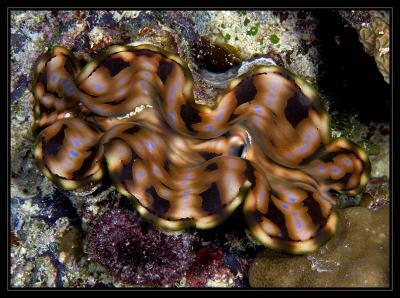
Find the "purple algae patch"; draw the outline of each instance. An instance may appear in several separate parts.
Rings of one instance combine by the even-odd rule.
[[[181,279],[195,258],[194,245],[197,238],[189,234],[171,235],[164,234],[155,227],[142,219],[133,211],[126,209],[110,209],[97,218],[90,228],[87,239],[89,255],[94,260],[107,267],[111,275],[120,280],[137,285],[160,286],[171,286]]]

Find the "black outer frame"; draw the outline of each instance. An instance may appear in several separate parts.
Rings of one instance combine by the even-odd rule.
[[[399,76],[399,70],[400,60],[398,56],[400,41],[399,29],[400,9],[396,0],[363,1],[358,3],[344,0],[336,1],[315,1],[315,4],[310,1],[276,1],[275,3],[265,2],[268,7],[258,6],[264,2],[253,1],[254,3],[245,2],[251,7],[237,6],[224,6],[224,2],[219,5],[213,1],[201,1],[197,7],[181,6],[174,5],[170,2],[151,1],[153,5],[158,5],[158,7],[128,7],[129,2],[121,3],[117,6],[117,2],[113,1],[113,7],[109,7],[110,3],[99,4],[99,6],[83,5],[82,1],[68,0],[69,7],[60,4],[59,8],[72,9],[152,9],[233,9],[302,9],[315,8],[350,9],[354,8],[365,9],[391,9],[391,57],[391,71],[392,75],[391,82],[392,91],[391,128],[391,138],[390,142],[391,150],[390,180],[391,198],[391,262],[392,260],[390,287],[386,289],[374,288],[367,289],[359,288],[354,289],[330,288],[329,290],[339,291],[346,290],[367,290],[393,292],[400,292],[398,271],[400,263],[399,256],[400,250],[398,244],[400,234],[399,229],[400,223],[399,196],[399,188],[400,180],[398,176],[400,155],[398,150],[399,142],[399,101],[400,97],[399,90],[400,81]],[[1,219],[1,256],[0,267],[3,271],[0,276],[1,290],[8,294],[20,291],[31,290],[10,288],[9,273],[9,226],[10,170],[9,162],[10,158],[10,142],[9,137],[10,133],[9,96],[10,91],[9,72],[9,33],[8,29],[10,9],[20,10],[33,9],[57,9],[51,6],[58,3],[48,3],[34,8],[31,1],[18,2],[6,0],[1,2],[2,6],[1,14],[3,38],[7,38],[7,46],[0,47],[1,54],[1,82],[3,82],[1,90],[3,94],[1,102],[4,106],[0,110],[5,115],[1,118],[5,123],[1,127],[3,131],[2,136],[7,136],[7,142],[2,142],[2,157],[7,157],[5,162],[6,167],[2,166],[1,170],[6,172],[1,176],[1,182],[5,184],[1,189],[4,195],[0,201]],[[322,290],[320,289],[300,289],[294,288],[288,289],[279,288],[270,290]],[[37,289],[39,291],[70,290],[72,289]],[[238,290],[263,290],[261,289],[234,289]],[[98,291],[98,289],[85,289],[91,291]],[[34,5],[41,5],[35,1]],[[183,290],[194,290],[192,289],[179,289]],[[167,8],[166,4],[172,5]],[[125,289],[115,289],[120,291]]]

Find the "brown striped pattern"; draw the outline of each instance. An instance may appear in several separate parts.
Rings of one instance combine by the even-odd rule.
[[[38,133],[35,154],[39,167],[47,177],[65,189],[75,189],[87,183],[100,180],[106,167],[118,192],[131,198],[140,214],[165,229],[179,230],[189,226],[206,229],[216,226],[243,202],[245,215],[252,235],[265,246],[293,253],[303,253],[315,250],[334,233],[336,224],[335,201],[329,194],[331,190],[353,194],[357,193],[368,181],[369,161],[364,151],[344,138],[330,142],[328,116],[321,106],[314,90],[302,79],[277,66],[261,66],[246,74],[231,81],[229,88],[218,96],[213,106],[195,104],[192,91],[193,81],[189,69],[178,56],[151,45],[134,46],[111,46],[81,69],[73,54],[63,47],[55,47],[39,59],[33,84],[35,99],[35,122]]]

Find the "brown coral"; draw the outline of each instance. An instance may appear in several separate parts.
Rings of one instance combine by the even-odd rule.
[[[389,64],[390,56],[389,52],[390,48],[390,37],[389,24],[385,23],[382,19],[378,17],[374,17],[371,22],[369,27],[362,28],[359,32],[360,40],[362,43],[366,52],[370,55],[374,57],[378,68],[384,78],[385,82],[390,83],[390,73]]]
[[[249,272],[249,281],[251,287],[385,287],[389,286],[389,244],[388,240],[389,232],[389,209],[386,205],[375,212],[363,207],[355,207],[344,209],[339,213],[342,224],[336,236],[316,253],[305,256],[289,256],[275,252],[267,251],[262,255],[256,258]]]

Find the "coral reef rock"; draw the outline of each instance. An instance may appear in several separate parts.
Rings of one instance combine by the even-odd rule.
[[[366,52],[370,55],[374,57],[378,68],[387,83],[390,83],[390,70],[389,66],[390,58],[389,54],[390,48],[389,44],[390,40],[389,24],[384,22],[380,17],[374,17],[371,22],[369,27],[363,27],[359,32],[360,40],[362,43]]]
[[[371,210],[376,210],[384,206],[388,206],[390,201],[390,190],[388,178],[386,176],[371,179],[369,183],[366,187],[363,196],[363,198],[360,203],[361,206],[369,208]]]
[[[354,207],[345,209],[339,212],[342,223],[337,235],[317,252],[306,256],[291,256],[266,250],[254,261],[249,274],[251,287],[389,287],[389,244],[387,240],[389,236],[389,208],[386,206],[374,212],[364,207]]]

